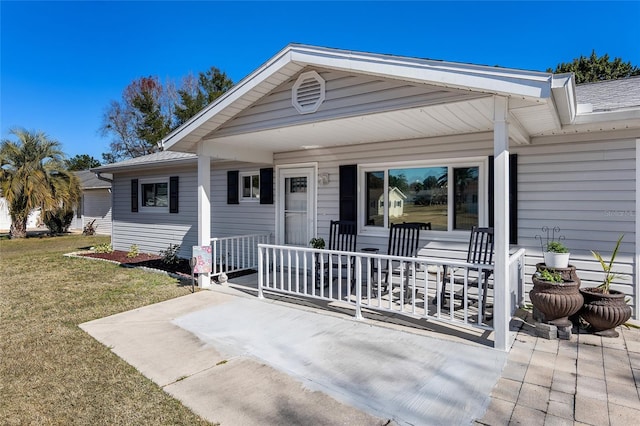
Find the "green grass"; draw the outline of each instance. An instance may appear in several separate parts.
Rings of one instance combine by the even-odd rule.
[[[80,323],[191,293],[191,286],[181,286],[177,280],[163,275],[120,267],[112,263],[64,257],[64,253],[107,242],[105,237],[64,236],[51,238],[30,238],[22,240],[0,240],[0,424],[38,424],[145,425],[208,424],[79,328]]]

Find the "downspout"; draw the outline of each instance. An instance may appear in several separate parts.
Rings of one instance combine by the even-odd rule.
[[[95,175],[97,179],[111,183],[113,183],[113,179],[110,179],[102,176],[100,172],[94,172]]]

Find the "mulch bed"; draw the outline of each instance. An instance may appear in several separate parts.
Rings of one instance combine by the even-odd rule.
[[[128,257],[126,251],[116,250],[110,253],[91,253],[83,254],[83,256],[108,260],[117,262],[124,265],[135,267],[146,267],[165,271],[182,275],[191,276],[191,270],[188,259],[180,259],[178,263],[173,265],[169,265],[163,262],[161,256],[143,253],[135,257]]]

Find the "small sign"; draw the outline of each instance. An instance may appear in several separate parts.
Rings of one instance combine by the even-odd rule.
[[[212,246],[193,246],[192,255],[196,260],[194,268],[194,273],[212,273]]]

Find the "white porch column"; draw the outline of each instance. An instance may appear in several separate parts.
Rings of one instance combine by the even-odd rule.
[[[199,142],[198,149],[198,179],[197,177],[198,186],[198,245],[205,246],[211,244],[211,215],[210,192],[211,157],[203,154],[203,144]],[[211,274],[199,274],[198,279],[198,287],[205,289],[211,287]]]
[[[508,109],[508,99],[504,97],[494,96],[494,229],[495,259],[494,280],[494,319],[495,349],[507,350],[509,343],[509,323],[510,319],[509,298],[509,180],[509,136],[507,119]]]

